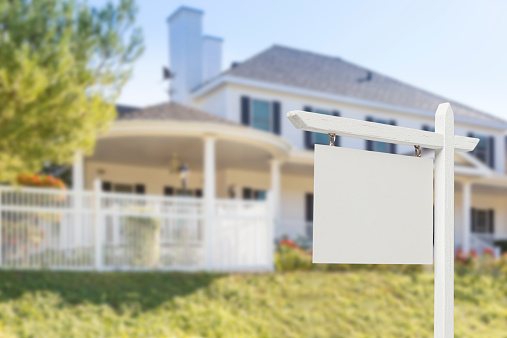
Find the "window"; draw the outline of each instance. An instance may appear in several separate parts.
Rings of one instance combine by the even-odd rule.
[[[495,166],[494,157],[495,150],[494,149],[494,137],[490,136],[490,137],[483,135],[476,135],[472,133],[468,133],[468,136],[471,137],[478,138],[479,142],[476,147],[472,152],[472,156],[473,155],[478,159],[492,168],[496,167]]]
[[[174,194],[174,188],[169,186],[165,186],[164,189],[164,196],[173,196]]]
[[[318,133],[312,133],[312,138],[313,144],[321,144],[328,145],[330,141],[329,139],[329,135],[328,134]],[[326,115],[333,115],[331,111],[317,109],[316,108],[315,113]]]
[[[426,124],[422,126],[422,130],[426,131],[435,132],[435,127],[428,125],[427,126]]]
[[[474,137],[479,138],[479,142],[473,152],[474,155],[480,160],[485,163],[488,163],[489,154],[488,153],[488,137],[481,135],[474,135]]]
[[[280,136],[281,132],[281,103],[278,101],[269,101],[256,99],[252,99],[247,96],[243,96],[240,98],[241,118],[241,123],[244,125],[250,126],[257,129],[275,133]]]
[[[388,153],[396,153],[396,146],[397,145],[388,143],[375,141],[371,141],[367,140],[366,143],[366,149],[372,151]],[[393,121],[388,121],[388,120],[369,117],[365,119],[370,122],[380,123],[381,124],[386,124],[395,125],[397,124]]]
[[[202,197],[202,190],[200,189],[196,189],[194,190],[190,189],[186,189],[184,192],[183,189],[176,189],[173,187],[169,186],[165,186],[163,190],[164,196],[175,196],[173,195],[180,196],[189,196]]]
[[[319,144],[328,145],[330,141],[329,135],[327,134],[304,131],[304,142],[306,149],[310,149],[313,150],[315,144]],[[322,109],[317,109],[313,110],[310,106],[304,106],[303,110],[308,112],[312,112],[320,114],[336,116],[340,116],[340,113],[337,111],[333,111]],[[336,136],[334,146],[340,146],[340,140],[339,136]]]
[[[266,194],[267,194],[265,190],[257,190],[254,192],[254,196],[255,200],[266,200]]]
[[[243,199],[248,200],[265,200],[266,198],[266,191],[264,190],[258,190],[250,188],[245,187],[244,189],[243,187]]]
[[[313,209],[314,197],[313,193],[306,193],[305,198],[305,220],[308,222],[313,222]]]
[[[490,234],[494,233],[494,210],[492,209],[486,210],[488,209],[478,209],[472,208],[471,213],[472,232],[475,233],[490,233]]]
[[[270,102],[261,100],[251,99],[251,126],[254,128],[266,131],[271,131],[271,106]]]
[[[313,193],[306,193],[305,198],[305,217],[306,223],[305,230],[306,234],[309,239],[313,239],[313,223],[314,201],[314,197]]]
[[[113,184],[113,190],[114,192],[123,193],[133,193],[134,189],[134,186],[130,184],[124,184],[117,183]]]

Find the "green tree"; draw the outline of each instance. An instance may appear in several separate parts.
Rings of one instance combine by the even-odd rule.
[[[120,0],[115,3],[107,3],[103,8],[94,8],[83,2],[71,0],[0,0],[0,182],[12,181],[19,172],[38,172],[45,163],[69,163],[76,149],[89,154],[93,149],[97,134],[106,130],[116,116],[114,102],[131,74],[133,63],[143,52],[143,41],[140,29],[135,26],[136,6],[133,0]]]

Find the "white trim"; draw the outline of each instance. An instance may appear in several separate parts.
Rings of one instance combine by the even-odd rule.
[[[143,120],[130,120],[128,121],[116,121],[108,132],[98,138],[108,138],[139,135],[139,136],[168,135],[175,135],[205,137],[207,135],[213,135],[218,139],[233,139],[239,142],[243,142],[259,146],[279,156],[284,156],[293,148],[289,142],[278,135],[268,132],[241,125],[236,126],[221,123],[201,122],[180,121],[170,120],[165,121],[155,120],[151,121]]]
[[[301,96],[305,96],[316,99],[322,99],[371,108],[385,110],[389,112],[394,112],[422,117],[430,119],[434,119],[434,112],[418,109],[405,107],[389,104],[350,97],[336,94],[332,94],[303,88],[243,78],[227,75],[223,75],[195,89],[191,94],[193,98],[197,98],[203,96],[216,87],[225,84],[234,84],[257,88],[282,92]],[[494,122],[460,116],[456,116],[455,121],[460,123],[467,124],[474,126],[480,126],[500,130],[504,133],[507,128],[507,123]]]

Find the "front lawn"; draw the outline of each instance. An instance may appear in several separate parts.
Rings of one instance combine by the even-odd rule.
[[[271,274],[231,275],[165,273],[119,273],[35,272],[1,271],[0,276],[0,337],[237,337],[431,337],[433,333],[433,276],[425,271],[406,274],[376,271],[322,272],[296,272]],[[495,277],[491,273],[455,276],[455,329],[457,337],[507,337],[507,280],[505,275]]]

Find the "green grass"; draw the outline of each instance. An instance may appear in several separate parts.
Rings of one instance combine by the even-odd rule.
[[[178,274],[174,273],[112,273],[26,272],[0,271],[0,337],[237,337],[433,337],[433,276],[427,273],[401,274],[385,272],[352,271],[348,272],[300,272],[252,275]],[[457,337],[507,337],[507,278],[484,275],[455,276],[455,331]]]

